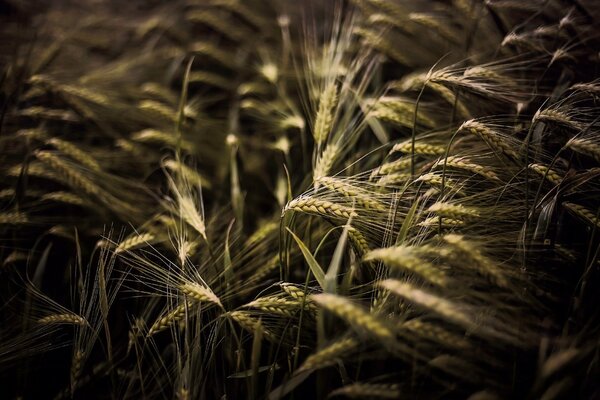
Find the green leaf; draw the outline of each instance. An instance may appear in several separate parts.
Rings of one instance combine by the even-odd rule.
[[[333,293],[337,293],[337,279],[339,272],[341,263],[345,249],[346,244],[348,235],[348,230],[350,226],[350,219],[347,224],[346,224],[337,244],[332,258],[327,272],[325,276],[325,292]]]
[[[326,283],[324,271],[315,259],[301,239],[296,236],[289,228],[285,228],[292,236],[298,245],[304,257],[308,264],[311,271],[315,277],[317,281],[323,290],[325,290]]]
[[[404,220],[397,238],[396,243],[397,245],[403,243],[406,238],[409,228],[413,226],[413,222],[417,208],[419,204],[418,199],[415,199]]]

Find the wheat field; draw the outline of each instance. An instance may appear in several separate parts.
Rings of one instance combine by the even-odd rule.
[[[599,399],[600,395],[600,5],[596,0],[133,0],[0,0],[0,397],[8,399],[471,399]]]

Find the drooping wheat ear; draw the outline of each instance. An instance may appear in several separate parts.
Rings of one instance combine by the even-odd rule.
[[[437,161],[432,168],[441,167],[445,165],[447,167],[464,170],[481,176],[493,181],[499,181],[499,179],[495,172],[489,166],[485,166],[472,162],[468,159],[464,157],[450,156],[444,159],[443,158]]]
[[[387,210],[384,204],[374,199],[358,187],[347,183],[340,179],[329,177],[324,177],[319,179],[318,178],[318,183],[323,185],[325,187],[337,192],[363,206],[367,209],[383,211]]]
[[[196,205],[192,197],[184,194],[179,194],[177,197],[179,209],[178,208],[179,213],[183,220],[197,231],[205,240],[207,239],[206,232],[206,227],[204,219],[201,213],[197,211]]]
[[[319,103],[313,130],[313,134],[316,144],[319,145],[325,141],[330,134],[334,121],[335,115],[335,111],[338,101],[338,94],[336,82],[330,82],[324,89],[319,98]]]
[[[46,141],[57,149],[66,154],[73,159],[80,162],[83,165],[95,171],[101,171],[100,163],[86,152],[82,150],[78,147],[64,140],[56,138],[52,138]]]
[[[47,168],[44,164],[37,162],[33,162],[27,165],[21,164],[15,165],[9,168],[7,172],[7,176],[16,177],[20,176],[23,171],[29,176],[33,176],[55,181],[59,182],[63,182],[66,180],[60,176]]]
[[[435,285],[446,286],[447,282],[447,277],[441,270],[423,259],[419,253],[419,249],[411,246],[398,246],[386,248],[376,249],[366,254],[364,261],[375,260],[380,260],[390,267],[396,268],[416,274],[420,276],[427,281]]]
[[[420,142],[414,142],[414,154],[420,155],[431,156],[439,156],[444,154],[446,150],[445,146],[426,143]],[[389,153],[391,154],[398,152],[406,154],[413,154],[413,145],[412,141],[404,141],[393,146]]]
[[[320,293],[310,297],[322,308],[333,313],[357,329],[363,332],[374,336],[380,339],[387,340],[393,339],[394,335],[393,331],[374,315],[370,313],[362,307],[354,303],[345,297],[327,293]]]
[[[400,398],[401,393],[399,384],[377,384],[356,382],[344,386],[334,390],[330,393],[328,397],[344,396],[348,398],[394,399]]]
[[[281,283],[280,286],[283,291],[289,296],[295,299],[300,305],[304,303],[304,307],[313,311],[316,311],[317,307],[307,294],[301,289],[297,286],[293,284],[289,283]]]
[[[405,105],[405,107],[392,107],[387,104],[378,101],[373,103],[368,113],[368,117],[377,119],[388,122],[394,123],[401,126],[410,127],[414,124],[414,104],[406,102],[407,103],[399,103]]]
[[[572,119],[569,115],[562,111],[555,109],[547,109],[543,110],[538,110],[534,116],[532,122],[534,123],[538,121],[554,123],[560,124],[564,126],[569,127],[576,130],[580,130],[584,128],[583,124]]]
[[[465,312],[458,305],[451,301],[419,289],[408,283],[393,279],[386,279],[376,284],[403,298],[435,313],[449,321],[453,322],[468,330],[473,329],[477,326],[472,318]]]
[[[75,122],[79,122],[80,120],[77,114],[70,110],[56,109],[49,108],[40,106],[32,106],[18,111],[18,115],[23,116],[27,116],[42,119],[57,120],[62,121]]]
[[[442,186],[442,182],[446,187],[452,188],[451,189],[460,195],[461,191],[453,187],[457,184],[454,180],[447,178],[444,181],[442,174],[429,172],[419,176],[414,180],[417,182],[423,182],[431,186]]]
[[[424,321],[423,320],[416,318],[403,322],[399,325],[399,329],[407,329],[419,337],[424,337],[434,342],[439,343],[451,348],[464,349],[469,348],[469,342],[462,337],[445,329],[440,325]]]
[[[445,76],[440,72],[434,72],[431,74],[423,74],[411,75],[399,82],[392,82],[390,86],[395,89],[398,89],[404,91],[411,89],[419,89],[424,86],[430,89],[443,99],[446,103],[452,106],[456,106],[456,113],[462,118],[471,118],[471,114],[469,110],[461,100],[457,98],[455,92],[443,85],[440,81],[444,81]],[[449,81],[447,78],[445,81]]]
[[[514,159],[518,159],[520,158],[511,145],[502,139],[498,132],[497,132],[488,126],[482,123],[472,119],[463,123],[458,129],[459,132],[466,131],[478,136],[490,145],[493,149],[498,150]]]
[[[600,227],[600,220],[594,212],[587,208],[583,206],[574,203],[568,202],[563,202],[563,206],[572,211],[572,212],[586,220],[592,224]]]
[[[328,143],[321,154],[318,156],[314,167],[313,174],[315,182],[315,188],[318,187],[317,183],[321,178],[325,177],[330,173],[340,149],[338,143]]]
[[[271,313],[286,316],[291,317],[295,316],[300,308],[300,304],[296,301],[278,297],[274,296],[268,296],[266,297],[259,298],[251,302],[244,305],[243,307],[250,307]]]
[[[171,107],[160,102],[152,100],[143,100],[138,103],[138,107],[142,110],[146,111],[148,114],[152,114],[156,117],[173,123],[177,120],[177,116],[176,111]]]
[[[70,85],[60,85],[59,89],[61,92],[70,96],[76,97],[92,103],[105,106],[110,105],[110,99],[106,96],[96,91],[93,91],[87,88]]]
[[[264,223],[257,229],[252,234],[247,240],[246,244],[251,245],[257,244],[264,241],[267,237],[278,229],[279,223],[275,221],[269,221]]]
[[[600,96],[600,85],[596,83],[586,82],[588,83],[580,83],[572,85],[570,89],[575,90],[577,90],[589,93],[596,96]]]
[[[396,172],[401,171],[410,171],[411,163],[411,157],[404,157],[393,161],[389,162],[383,164],[372,172],[371,177],[374,177],[378,175],[385,175]]]
[[[40,197],[40,201],[52,201],[67,204],[79,206],[84,206],[88,203],[82,198],[76,194],[64,191],[59,191],[55,192],[47,193]]]
[[[177,97],[174,93],[168,86],[164,86],[158,83],[151,82],[147,82],[142,84],[140,88],[142,92],[145,96],[160,100],[168,104],[175,104],[177,101]]]
[[[173,159],[169,159],[164,162],[164,166],[171,172],[175,174],[181,174],[182,177],[191,184],[192,187],[201,187],[204,189],[210,189],[211,185],[210,181],[202,176],[198,171],[190,167],[179,161]]]
[[[201,285],[195,282],[185,282],[179,286],[180,291],[190,298],[198,302],[207,302],[212,303],[222,308],[220,300],[213,291],[208,288]]]
[[[252,334],[256,332],[258,327],[261,326],[262,327],[263,337],[269,341],[278,342],[279,338],[272,332],[268,330],[263,326],[261,324],[260,320],[252,316],[250,312],[244,311],[235,311],[227,313],[230,318],[241,326],[245,330]]]
[[[303,364],[298,368],[297,373],[315,369],[320,369],[335,364],[340,359],[359,348],[360,343],[357,339],[350,337],[340,339],[326,346],[307,357]]]
[[[465,225],[465,221],[457,219],[440,217],[439,215],[434,217],[430,217],[419,223],[418,222],[418,226],[427,227],[436,227],[440,226],[444,229],[449,229],[459,227]]]
[[[7,212],[5,213],[0,213],[0,225],[15,225],[24,224],[30,221],[29,220],[26,214],[19,212]]]
[[[147,333],[147,337],[149,337],[164,330],[168,328],[173,324],[182,320],[186,315],[186,309],[190,309],[194,303],[188,299],[187,302],[183,302],[162,317],[155,321]]]
[[[86,320],[82,317],[76,314],[72,313],[63,313],[59,314],[55,314],[49,315],[41,318],[36,321],[40,324],[66,324],[71,325],[86,326],[87,324]]]
[[[184,139],[182,140],[176,135],[154,129],[144,129],[144,130],[136,132],[131,135],[131,141],[142,143],[158,143],[167,145],[171,147],[176,148],[179,144],[184,151],[191,152],[194,150],[194,144],[189,141]],[[142,149],[137,149],[123,142],[119,142],[120,145],[125,145],[124,149],[131,151],[135,154],[145,155]]]
[[[279,126],[284,130],[295,128],[301,130],[303,130],[306,124],[304,118],[298,115],[287,115],[283,117],[278,121]],[[280,149],[285,153],[289,153],[289,146],[290,148],[289,142],[284,146],[275,146]],[[287,140],[286,136],[279,139],[278,143],[283,144],[285,143],[284,140]]]
[[[600,163],[600,145],[591,141],[587,139],[573,138],[567,142],[566,147],[576,152],[593,158]]]
[[[358,230],[354,227],[350,226],[348,228],[348,235],[350,238],[356,249],[360,255],[367,253],[371,250],[368,242],[364,235]]]
[[[120,253],[137,248],[150,242],[155,241],[156,237],[153,233],[145,232],[146,233],[134,234],[125,239],[118,244],[115,250],[115,253]]]
[[[550,182],[556,185],[560,184],[563,178],[557,171],[551,169],[547,166],[540,164],[533,163],[529,164],[529,168],[540,175],[546,179]]]
[[[115,146],[134,156],[136,158],[142,159],[148,154],[144,151],[143,147],[132,141],[124,138],[120,138],[115,141]]]
[[[190,45],[190,52],[200,54],[209,57],[225,66],[232,66],[236,64],[236,58],[232,56],[232,54],[209,42],[201,42]]]
[[[413,82],[411,82],[410,86],[415,87],[420,87],[424,83],[426,87],[437,93],[440,97],[450,105],[455,106],[458,115],[463,118],[470,118],[471,114],[465,105],[464,102],[457,98],[455,94],[452,90],[440,83],[434,82],[431,78],[435,76],[435,72],[431,77],[424,74],[423,76],[415,77]],[[438,79],[442,77],[439,75]]]
[[[510,80],[505,76],[501,74],[490,68],[483,66],[474,66],[466,69],[463,73],[463,77],[470,77],[485,78],[491,81],[495,81],[500,83],[509,84]]]
[[[442,217],[459,220],[469,220],[476,219],[480,216],[480,212],[470,207],[467,207],[461,204],[453,204],[445,202],[437,202],[429,207],[427,211],[435,213]]]
[[[83,190],[85,193],[96,196],[103,199],[105,197],[100,187],[95,184],[89,179],[73,168],[66,162],[50,152],[37,150],[34,154],[39,160],[48,165],[62,175],[70,185],[77,189]]]
[[[77,349],[74,353],[72,357],[70,373],[70,378],[71,392],[75,392],[74,391],[77,386],[77,383],[80,377],[85,357],[85,353],[83,350]]]
[[[272,257],[267,262],[263,264],[257,269],[254,272],[248,279],[248,281],[253,282],[259,282],[266,278],[275,270],[279,267],[280,263],[280,258],[278,253]]]
[[[498,286],[506,288],[509,286],[509,281],[500,268],[499,269],[492,260],[485,256],[477,249],[476,245],[464,239],[463,236],[455,234],[448,234],[443,236],[443,240],[450,245],[451,251],[455,252],[458,260],[467,264],[466,260],[474,264],[480,274],[486,277]]]
[[[415,101],[409,98],[384,96],[377,99],[369,99],[365,101],[365,105],[369,107],[367,116],[375,118],[409,128],[413,127],[416,108]],[[425,112],[419,110],[417,117],[417,121],[421,124],[428,126],[435,126],[435,121],[428,116]]]
[[[381,177],[377,182],[377,186],[382,187],[393,186],[403,184],[407,182],[413,178],[412,174],[400,172],[401,173],[391,173]]]
[[[340,218],[348,219],[351,217],[356,217],[359,215],[349,207],[342,206],[326,200],[322,200],[310,197],[302,196],[289,202],[284,209],[284,213],[290,210],[308,213],[314,213],[339,217]]]

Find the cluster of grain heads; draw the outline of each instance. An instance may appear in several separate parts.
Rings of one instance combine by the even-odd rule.
[[[6,398],[270,398],[597,398],[598,285],[599,163],[598,9],[592,0],[510,1],[367,0],[300,2],[277,0],[180,0],[156,2],[106,0],[102,2],[45,2],[36,8],[14,1],[3,2],[0,18],[0,187],[0,385]]]

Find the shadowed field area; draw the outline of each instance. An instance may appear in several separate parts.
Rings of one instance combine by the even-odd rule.
[[[600,4],[593,0],[376,0],[288,1],[284,0],[68,1],[0,0],[0,397],[8,399],[326,399],[330,398],[399,399],[600,399]]]

